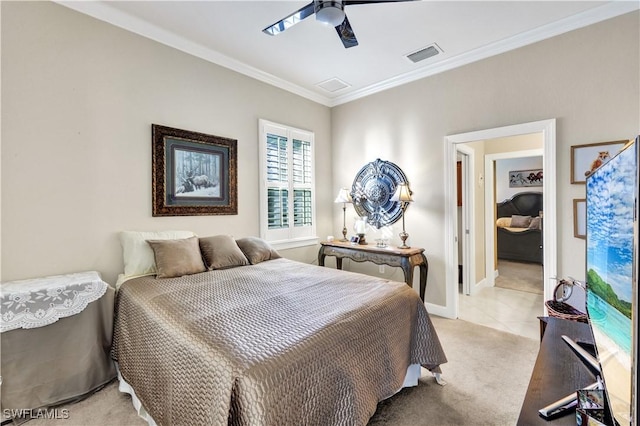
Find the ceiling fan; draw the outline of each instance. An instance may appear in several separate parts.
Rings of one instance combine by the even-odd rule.
[[[334,26],[345,48],[357,46],[358,42],[344,10],[345,6],[349,5],[368,4],[411,1],[416,0],[313,0],[312,2],[289,15],[277,22],[261,30],[266,34],[274,36],[282,32],[315,13],[317,20],[328,25]]]

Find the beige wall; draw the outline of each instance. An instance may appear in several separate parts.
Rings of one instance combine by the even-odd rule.
[[[635,12],[500,55],[339,106],[332,109],[333,159],[345,166],[334,170],[334,182],[350,182],[361,165],[376,158],[392,161],[402,168],[411,182],[415,201],[407,212],[406,223],[412,245],[426,247],[430,265],[426,301],[442,305],[445,301],[444,206],[443,180],[444,136],[552,118],[557,118],[558,239],[558,272],[560,276],[584,277],[584,241],[573,237],[571,199],[584,197],[584,186],[569,184],[570,145],[633,138],[640,129],[640,98],[639,57],[640,47],[639,14]]]
[[[122,230],[188,229],[200,235],[231,234],[235,236],[259,235],[258,148],[258,119],[263,118],[315,132],[317,173],[321,177],[331,175],[330,110],[323,106],[49,2],[2,2],[2,271],[1,280],[9,280],[86,270],[99,270],[108,282],[114,283],[117,274],[123,270],[117,233]],[[151,123],[238,139],[238,216],[156,217],[151,216]],[[334,233],[332,225],[334,187],[320,184],[317,189],[318,234]],[[316,260],[317,246],[283,252],[288,257],[307,262]]]
[[[494,154],[521,151],[539,149],[543,149],[543,138],[541,133],[529,134],[491,139],[485,141],[485,154],[489,155]]]
[[[2,150],[1,165],[2,281],[95,268],[111,283],[123,267],[117,233],[121,230],[191,229],[201,235],[228,233],[241,236],[259,233],[257,119],[263,118],[316,132],[317,176],[331,176],[331,182],[317,186],[318,236],[339,235],[342,224],[342,210],[332,202],[339,187],[350,185],[359,168],[377,158],[392,161],[402,167],[411,182],[415,200],[407,211],[406,222],[410,245],[426,247],[430,263],[427,301],[444,304],[444,248],[443,139],[445,135],[557,117],[558,165],[559,275],[583,276],[584,260],[574,254],[584,252],[584,241],[572,237],[572,199],[584,197],[584,186],[569,184],[570,145],[629,138],[639,132],[639,16],[636,12],[330,109],[52,3],[2,2]],[[239,214],[235,216],[151,218],[150,126],[151,122],[238,139]],[[316,261],[317,246],[284,252],[285,256],[310,263]],[[378,274],[378,266],[345,262],[347,268]],[[402,280],[401,272],[388,267],[383,275]],[[402,223],[398,221],[391,232],[395,244]],[[355,214],[349,206],[346,225],[351,228]]]

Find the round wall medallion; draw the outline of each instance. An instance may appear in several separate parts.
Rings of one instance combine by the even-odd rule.
[[[368,223],[378,229],[396,222],[401,216],[401,202],[390,201],[399,183],[408,183],[406,176],[400,168],[392,162],[378,159],[364,166],[357,174],[353,182],[351,195],[356,213],[361,217],[366,216]]]

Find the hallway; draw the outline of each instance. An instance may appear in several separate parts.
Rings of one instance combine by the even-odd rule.
[[[459,303],[460,319],[519,335],[539,339],[539,321],[537,317],[544,314],[543,301],[542,265],[514,262],[499,260],[498,265],[499,275],[496,279],[496,286],[482,288],[473,297],[460,294]],[[515,290],[512,288],[522,288],[526,291]]]
[[[466,321],[482,325],[503,331],[539,340],[539,321],[537,317],[543,315],[543,295],[495,287],[487,287],[481,289],[473,296],[460,295],[459,302],[459,318]]]

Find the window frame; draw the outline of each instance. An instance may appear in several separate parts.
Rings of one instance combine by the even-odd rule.
[[[292,248],[318,244],[319,240],[316,230],[316,221],[315,146],[313,132],[265,120],[259,119],[260,206],[259,212],[260,220],[260,237],[267,241],[276,249]],[[268,134],[284,137],[287,141],[287,184],[270,183],[267,178],[267,138]],[[275,187],[288,190],[288,227],[281,229],[268,229],[268,190]],[[307,184],[294,183],[293,162],[293,139],[310,143],[311,182]],[[311,225],[296,226],[294,214],[294,190],[309,189],[311,193]]]

